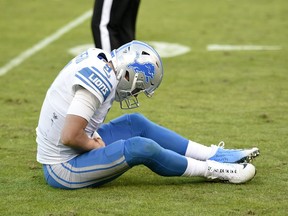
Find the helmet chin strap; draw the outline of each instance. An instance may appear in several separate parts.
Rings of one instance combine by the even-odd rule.
[[[130,92],[131,90],[131,92],[136,88],[136,84],[139,74],[137,73],[135,73],[134,79],[132,84]]]
[[[149,93],[146,91],[144,91],[144,94],[149,98],[151,98],[153,96],[154,92],[155,91],[153,91]]]

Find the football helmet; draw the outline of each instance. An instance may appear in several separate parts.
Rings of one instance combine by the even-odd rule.
[[[121,109],[130,109],[134,108],[139,107],[139,103],[137,97],[142,91],[147,97],[151,97],[156,89],[158,88],[162,80],[163,76],[163,67],[161,59],[158,53],[149,45],[145,43],[135,40],[131,42],[126,44],[111,52],[112,60],[113,65],[116,72],[116,77],[119,82],[116,91],[115,100],[119,102]]]

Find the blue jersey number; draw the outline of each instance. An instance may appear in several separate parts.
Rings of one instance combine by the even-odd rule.
[[[103,69],[107,77],[110,78],[111,74],[110,74],[112,70],[112,68],[107,64],[106,64]]]
[[[89,55],[88,56],[88,51],[86,51],[84,52],[78,56],[76,58],[76,64],[80,63],[81,62],[85,59],[87,59]]]

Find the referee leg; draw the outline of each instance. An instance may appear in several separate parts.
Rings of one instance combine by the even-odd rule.
[[[93,13],[91,25],[94,42],[97,48],[101,48],[109,52],[114,49],[118,48],[124,44],[129,42],[135,39],[136,20],[139,6],[141,0],[96,0]]]

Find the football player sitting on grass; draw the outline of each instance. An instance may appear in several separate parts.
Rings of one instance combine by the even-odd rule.
[[[197,143],[151,121],[138,113],[124,115],[104,124],[105,118],[114,101],[119,102],[122,109],[131,109],[139,106],[137,96],[142,92],[150,98],[163,80],[163,67],[160,56],[152,47],[145,43],[138,41],[133,41],[110,53],[94,48],[89,49],[73,59],[63,68],[48,90],[41,111],[38,126],[36,130],[37,136],[37,161],[43,164],[44,175],[48,184],[56,188],[71,189],[99,186],[115,179],[133,167],[142,164],[161,176],[179,176],[187,177],[200,176],[210,179],[215,179],[235,183],[244,183],[252,179],[255,175],[255,167],[250,163],[253,158],[259,155],[259,148],[232,150],[224,149],[224,144],[207,146]]]

